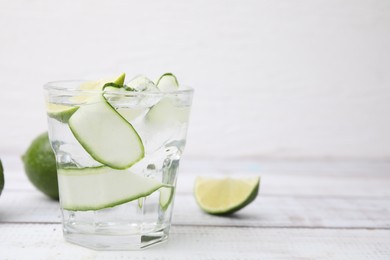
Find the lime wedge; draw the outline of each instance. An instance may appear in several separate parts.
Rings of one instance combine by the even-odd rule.
[[[58,104],[50,103],[46,103],[47,111],[48,116],[57,120],[64,123],[67,123],[69,119],[78,108],[78,107],[62,105]]]
[[[67,123],[69,119],[78,108],[78,106],[69,106],[61,104],[50,103],[46,103],[47,112],[48,116],[57,120],[64,123]],[[91,81],[85,82],[80,85],[80,90],[87,91],[101,90],[104,85],[111,84],[117,86],[115,87],[123,86],[124,81],[125,77],[124,73],[119,76],[120,77],[114,78],[95,81]],[[74,103],[81,104],[86,102],[91,98],[92,94],[84,94],[80,95],[74,96],[69,99]]]
[[[171,73],[165,73],[158,79],[156,84],[158,88],[162,91],[174,91],[178,89],[179,88],[179,84],[177,79],[175,75]]]
[[[106,167],[97,167],[95,168],[78,168],[58,169],[58,179],[60,195],[60,202],[63,208],[76,211],[97,210],[115,206],[147,196],[165,185],[158,181],[138,175],[126,170],[117,170]]]
[[[118,77],[114,78],[110,78],[93,81],[84,82],[84,83],[80,85],[80,89],[88,91],[89,90],[101,90],[106,83],[113,83],[116,85],[123,86],[125,78],[125,73],[123,73]]]
[[[257,196],[260,183],[260,177],[246,178],[236,179],[230,178],[218,179],[214,178],[198,177],[195,182],[195,197],[198,204],[202,210],[210,214],[219,215],[224,215],[231,214],[243,208],[253,201],[254,201]]]
[[[88,81],[81,84],[79,88],[83,91],[91,91],[102,90],[107,83],[113,83],[118,86],[123,86],[126,74],[122,73],[119,77],[115,78],[110,78],[93,81]],[[71,98],[72,102],[81,104],[87,102],[93,96],[89,93],[84,94],[76,96]]]

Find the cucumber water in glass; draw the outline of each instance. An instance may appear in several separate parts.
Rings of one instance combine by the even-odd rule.
[[[127,80],[125,74],[112,78],[95,81],[60,81],[47,83],[44,87],[46,101],[49,135],[50,141],[56,156],[60,201],[63,219],[63,232],[66,240],[73,243],[98,250],[130,250],[144,248],[163,241],[168,238],[171,221],[179,162],[185,146],[188,123],[193,93],[191,88],[180,85],[176,77],[170,73],[165,73],[154,82],[143,75]]]

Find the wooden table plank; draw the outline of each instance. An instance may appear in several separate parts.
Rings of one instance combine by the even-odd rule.
[[[326,228],[379,228],[390,229],[390,204],[388,198],[336,198],[297,196],[259,196],[251,205],[230,217],[223,217],[213,216],[203,213],[197,205],[192,194],[184,193],[178,193],[175,201],[173,223],[179,225],[220,226],[265,227],[291,227]],[[11,191],[4,194],[0,204],[0,223],[15,223],[19,222],[44,223],[61,223],[61,216],[58,203],[47,198],[35,191]]]
[[[94,251],[68,243],[63,240],[59,224],[8,224],[0,226],[0,245],[1,259],[31,259],[31,255],[38,259],[153,259],[157,260],[176,259],[265,259],[384,259],[390,259],[390,230],[379,230],[311,229],[244,228],[224,227],[193,227],[173,226],[170,238],[166,243],[156,246],[144,251],[135,251],[127,252],[123,251],[105,252]]]
[[[97,252],[67,243],[63,240],[61,230],[61,216],[57,202],[48,199],[34,188],[27,180],[20,159],[13,156],[2,158],[5,168],[6,186],[0,198],[0,259],[30,259],[31,254],[38,259],[141,259],[308,259],[390,259],[390,184],[390,162],[255,162],[251,161],[235,162],[189,161],[183,163],[180,172],[170,240],[166,243],[142,252]],[[231,217],[218,217],[205,214],[197,206],[192,193],[194,178],[199,175],[228,176],[262,176],[260,195],[251,205]]]
[[[190,160],[184,160],[181,166],[178,180],[177,191],[187,193],[192,192],[195,178],[200,175],[221,177],[224,176],[262,176],[261,190],[261,194],[266,195],[277,195],[339,197],[376,197],[381,198],[385,197],[390,198],[390,162],[384,161],[346,161],[348,162],[338,161],[238,161],[222,162]],[[34,190],[33,186],[29,183],[23,169],[21,159],[15,156],[6,156],[2,158],[5,170],[6,185],[4,189],[15,190]]]

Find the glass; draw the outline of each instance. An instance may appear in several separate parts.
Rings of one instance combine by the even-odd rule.
[[[47,109],[49,138],[56,157],[61,207],[63,220],[63,233],[66,240],[73,243],[98,250],[132,250],[144,248],[166,240],[170,229],[178,167],[185,146],[188,122],[193,93],[193,89],[181,87],[176,91],[163,92],[159,91],[145,92],[111,90],[107,91],[85,90],[79,89],[84,81],[61,81],[47,83],[44,87]],[[103,153],[103,156],[122,157],[125,150],[134,153],[126,147],[115,147],[114,141],[130,139],[118,129],[127,126],[129,122],[134,130],[132,134],[139,137],[143,147],[143,153],[127,167],[114,167],[95,156],[95,152]],[[96,148],[89,148],[84,142],[87,138],[93,140],[92,145],[98,144]],[[112,108],[111,112],[101,108],[105,101]],[[112,122],[111,117],[120,118]],[[141,152],[136,146],[135,151]]]

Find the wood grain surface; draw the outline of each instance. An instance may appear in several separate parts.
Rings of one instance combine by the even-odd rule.
[[[33,188],[27,180],[18,157],[6,157],[6,187],[0,199],[0,259],[246,259],[390,259],[390,206],[389,202],[390,162],[337,162],[303,161],[295,162],[271,161],[259,162],[251,161],[218,163],[209,161],[184,161],[181,167],[173,217],[173,225],[168,242],[140,252],[99,252],[77,246],[64,241],[61,229],[61,216],[57,202],[48,199]],[[205,214],[197,206],[192,193],[193,180],[199,175],[208,174],[216,176],[247,176],[260,175],[262,179],[260,195],[250,206],[229,217],[218,217]]]

